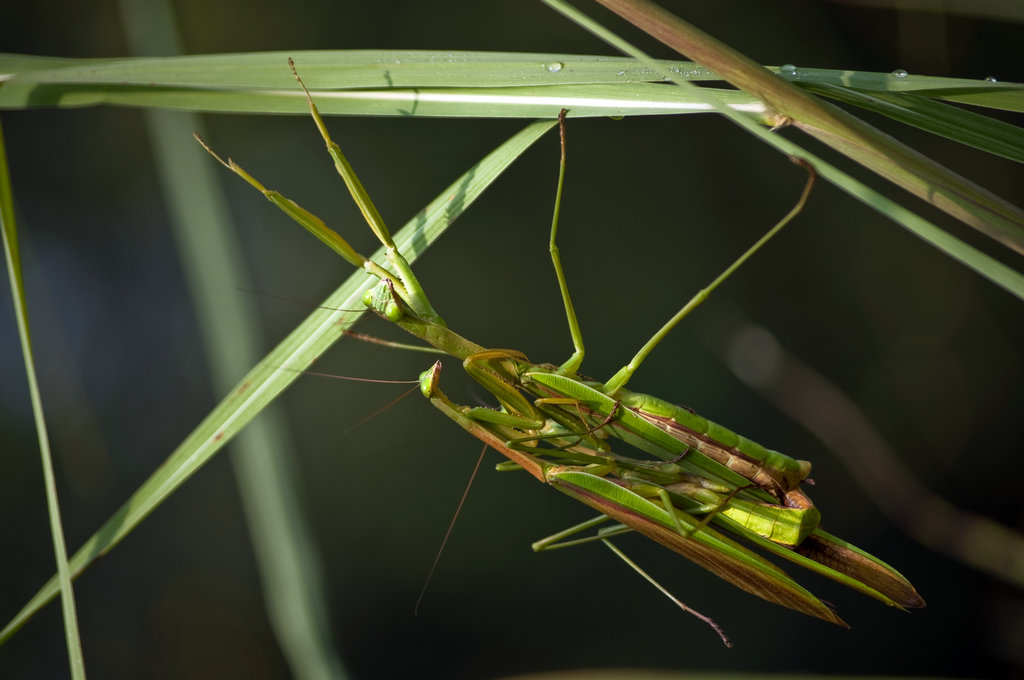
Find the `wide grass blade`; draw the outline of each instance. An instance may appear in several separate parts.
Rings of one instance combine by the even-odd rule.
[[[889,92],[862,92],[848,88],[824,84],[810,84],[805,87],[810,91],[884,115],[890,118],[926,131],[1020,163],[1024,161],[1024,129],[984,115],[947,104],[917,94]]]
[[[344,311],[361,308],[361,296],[375,284],[376,279],[361,271],[354,274],[254,368],[242,380],[178,447],[163,464],[99,530],[76,552],[69,564],[76,577],[98,557],[110,550],[204,464],[338,339],[364,312]],[[529,125],[471,168],[395,234],[394,242],[410,263],[422,254],[469,205],[524,151],[554,125],[556,121],[540,121]],[[58,592],[57,578],[51,578],[0,633],[0,642],[5,641]],[[371,258],[379,263],[385,263],[383,249]]]
[[[299,68],[309,90],[336,89],[451,87],[504,87],[661,81],[656,71],[627,57],[529,53],[384,50],[346,50],[324,51],[295,50],[291,51],[105,59],[60,59],[0,53],[0,71],[9,82],[60,85],[111,85],[131,87],[178,87],[256,89],[294,89],[294,82],[284,65],[291,57]],[[665,66],[689,79],[715,80],[713,73],[690,62],[665,62]]]
[[[791,82],[814,90],[820,87],[837,87],[871,94],[886,93],[911,94],[934,99],[1014,112],[1024,112],[1024,83],[1000,82],[992,78],[973,80],[968,79],[909,74],[900,71],[887,73],[846,70],[807,68],[789,64],[779,67],[769,67],[772,71]]]
[[[283,411],[273,406],[240,434],[230,458],[260,577],[262,597],[271,627],[295,680],[343,680],[348,676],[336,650],[324,603],[331,600],[318,551],[302,500],[296,452]],[[222,176],[199,146],[181,142],[203,127],[201,117],[194,113],[151,110],[143,112],[145,123],[197,323],[214,393],[225,393],[259,358],[260,325],[251,303],[240,289],[252,287],[235,227],[220,183]],[[120,10],[133,52],[144,56],[182,51],[176,18],[168,0],[121,0]]]
[[[649,83],[660,79],[648,67],[626,58],[529,53],[362,51],[303,51],[78,61],[0,54],[0,108],[75,107],[101,104],[210,111],[307,114],[305,96],[297,89],[285,64],[292,57],[323,114],[411,116],[554,117],[561,108],[571,108],[574,116],[621,116],[709,111],[706,103],[686,93]],[[691,64],[666,62],[668,67],[688,78],[703,79],[713,77],[707,71]],[[744,93],[727,94],[731,104],[758,112],[761,104]]]
[[[303,79],[311,90],[359,90],[425,88],[506,88],[665,82],[662,68],[689,81],[716,81],[721,76],[695,62],[658,60],[658,69],[629,57],[558,54],[455,51],[345,50],[319,51],[297,50],[291,51],[103,59],[74,59],[0,53],[0,77],[9,88],[0,99],[9,108],[17,100],[12,91],[32,85],[48,86],[61,93],[60,86],[103,86],[250,91],[294,89],[294,84],[281,67],[289,57],[302,67]],[[783,66],[767,68],[797,85],[831,85],[866,92],[896,92],[1011,111],[1024,111],[1024,84],[1017,83],[917,75],[897,77],[890,73]],[[25,106],[41,106],[39,92]]]
[[[291,56],[299,66],[323,113],[352,115],[542,117],[567,107],[573,116],[661,115],[712,110],[702,96],[661,86],[666,72],[689,81],[716,81],[720,77],[694,62],[657,61],[658,69],[630,58],[560,54],[355,50],[351,51],[302,51],[180,56],[156,58],[69,59],[0,53],[0,108],[76,107],[102,104],[211,111],[306,114],[307,108],[283,67]],[[896,79],[889,73],[772,67],[779,76],[802,87],[840,87],[868,93],[900,93],[1012,111],[1024,111],[1024,84],[919,76]],[[739,110],[764,111],[759,99],[742,91],[718,89],[717,96]]]

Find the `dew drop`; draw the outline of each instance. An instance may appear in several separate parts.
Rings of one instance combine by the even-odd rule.
[[[893,78],[899,79],[903,79],[908,78],[909,74],[906,70],[902,69],[895,69],[891,74]]]
[[[793,75],[796,73],[797,67],[793,64],[788,63],[783,65],[779,68],[780,74],[785,75]]]
[[[987,82],[994,83],[998,82],[996,77],[992,76],[989,76],[984,79]]]
[[[553,62],[546,65],[546,68],[549,72],[554,73],[561,71],[564,66],[564,64],[560,62]]]

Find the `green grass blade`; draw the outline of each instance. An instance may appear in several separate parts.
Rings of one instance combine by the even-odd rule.
[[[553,117],[563,107],[574,109],[574,115],[613,116],[694,112],[709,109],[691,96],[645,82],[657,78],[649,68],[629,59],[572,55],[463,52],[358,51],[302,51],[78,61],[0,54],[0,108],[69,107],[103,104],[230,112],[308,113],[303,95],[298,92],[286,66],[289,56],[295,61],[323,114],[428,116]],[[669,67],[689,78],[706,79],[712,75],[693,64],[667,62]],[[749,95],[734,92],[729,95],[738,106],[761,107]]]
[[[302,508],[294,448],[283,412],[273,406],[241,432],[231,459],[260,574],[267,613],[282,650],[296,678],[345,678],[344,668],[333,647],[331,630],[322,603],[330,599],[321,570],[321,559]],[[202,126],[196,115],[162,111],[147,111],[146,121],[185,274],[196,315],[215,393],[229,392],[235,379],[259,360],[256,341],[261,332],[250,302],[240,290],[252,287],[240,255],[241,248],[220,189],[221,177],[200,146],[181,142]]]
[[[328,89],[505,87],[634,82],[662,80],[652,68],[625,57],[558,54],[446,51],[364,50],[294,51],[79,60],[65,60],[0,53],[0,73],[18,75],[9,81],[53,85],[115,85],[120,86],[267,89],[295,89],[289,70],[280,68],[292,57],[310,90]],[[667,67],[689,79],[715,79],[708,70],[689,62],[664,62]]]
[[[0,53],[0,108],[66,107],[96,105],[150,106],[224,112],[305,113],[306,109],[282,66],[290,56],[296,60],[324,113],[362,115],[476,116],[549,116],[550,106],[572,108],[574,115],[655,115],[707,110],[703,99],[652,83],[664,80],[660,71],[629,58],[560,54],[355,50],[351,51],[301,51],[111,59],[64,59]],[[898,79],[887,73],[806,68],[773,69],[780,76],[803,87],[834,86],[871,93],[903,93],[1012,111],[1024,111],[1023,84],[921,76]],[[658,61],[659,67],[690,81],[718,80],[710,70],[691,62]],[[736,105],[755,106],[759,100],[743,92],[722,90]]]
[[[356,272],[250,372],[174,451],[165,462],[100,529],[76,552],[69,565],[76,576],[97,558],[112,548],[270,403],[343,334],[363,313],[344,311],[361,307],[361,297],[377,280],[362,272]],[[470,169],[406,224],[395,236],[395,243],[410,262],[414,261],[501,173],[517,157],[554,125],[556,121],[540,121],[527,126]],[[47,582],[0,633],[0,642],[6,640],[58,592],[56,578]],[[372,257],[381,264],[385,261],[382,249]]]
[[[788,65],[784,67],[770,67],[772,71],[789,81],[811,89],[820,86],[857,90],[871,95],[886,93],[913,94],[937,100],[960,103],[1013,112],[1024,112],[1024,84],[991,80],[976,80],[920,75],[897,75],[890,73],[808,68]]]
[[[40,392],[36,376],[19,253],[11,185],[2,130],[0,128],[0,230],[19,335],[40,449],[49,518],[58,574],[54,581],[54,595],[60,591],[67,650],[72,678],[85,680],[85,671],[76,608],[58,499],[52,459]]]
[[[1024,95],[1021,90],[1024,86],[1018,83],[1007,83],[996,87],[980,88],[972,88],[962,91],[958,90],[950,91],[943,89],[938,89],[929,93],[929,96],[951,102],[978,106],[1019,113],[1024,112]]]
[[[293,676],[298,680],[344,680],[348,675],[335,649],[324,603],[331,600],[312,532],[303,507],[294,446],[283,411],[273,406],[241,433],[230,457],[260,576],[263,597],[269,622]],[[191,300],[195,310],[214,393],[228,392],[236,379],[259,360],[260,326],[251,305],[239,288],[252,288],[216,168],[197,145],[181,142],[203,126],[197,114],[152,110],[144,112],[145,122]],[[138,55],[181,52],[176,18],[167,0],[122,1],[120,8],[130,44]]]
[[[939,102],[917,94],[881,92],[867,93],[837,86],[812,84],[806,87],[810,91],[872,111],[932,133],[1020,163],[1024,161],[1024,129],[974,112]]]
[[[100,59],[76,59],[0,53],[0,77],[13,83],[57,85],[112,85],[137,87],[226,88],[256,90],[293,89],[293,82],[279,68],[291,56],[300,67],[310,90],[398,88],[436,88],[550,86],[580,84],[614,84],[663,81],[662,72],[628,57],[564,54],[463,51],[355,50],[294,50],[265,52]],[[1013,111],[1024,111],[1024,84],[917,75],[898,78],[889,73],[799,67],[769,69],[797,84],[824,84],[872,92],[901,92]],[[690,81],[710,81],[720,79],[712,70],[690,61],[659,60],[660,66]]]
[[[790,148],[791,153],[798,154],[812,163],[819,174],[850,195],[873,208],[931,245],[1024,301],[1024,275],[973,247],[929,221],[823,160],[810,154],[794,144]],[[785,142],[781,148],[786,149],[789,143]]]
[[[675,89],[648,83],[634,83],[626,86],[608,85],[577,85],[507,88],[448,88],[386,89],[351,91],[310,90],[322,114],[331,115],[523,118],[555,117],[562,108],[572,109],[571,117],[617,117],[639,115],[661,115],[711,112],[711,108],[701,99]],[[78,107],[100,105],[162,108],[208,112],[236,113],[309,114],[303,94],[294,90],[248,90],[244,91],[146,87],[132,88],[67,88],[38,99],[23,86],[0,87],[0,109],[21,109],[31,107]],[[763,112],[763,105],[743,92],[722,90],[721,95],[730,107],[753,113]]]

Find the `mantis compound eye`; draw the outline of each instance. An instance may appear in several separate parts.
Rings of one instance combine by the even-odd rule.
[[[385,317],[392,322],[396,322],[403,317],[403,312],[401,307],[393,301],[387,303],[383,312]]]
[[[429,399],[434,395],[439,378],[441,367],[441,362],[437,361],[434,365],[420,374],[419,378],[421,394]]]

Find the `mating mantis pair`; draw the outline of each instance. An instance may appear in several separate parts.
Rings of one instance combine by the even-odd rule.
[[[430,304],[411,267],[395,246],[387,227],[338,146],[331,139],[313,101],[292,65],[293,73],[306,94],[311,114],[341,175],[375,235],[386,248],[387,266],[378,265],[358,253],[316,216],[263,185],[234,162],[219,160],[351,263],[381,280],[363,301],[377,313],[436,348],[462,361],[468,373],[500,402],[500,410],[456,405],[439,389],[440,361],[421,375],[421,389],[434,405],[465,429],[540,480],[586,504],[620,524],[599,538],[630,529],[652,538],[726,580],[766,600],[841,625],[846,625],[832,610],[770,562],[712,527],[710,523],[769,551],[899,608],[924,606],[924,602],[906,579],[885,563],[819,529],[820,513],[799,487],[809,474],[810,464],[769,450],[685,409],[623,387],[640,363],[674,325],[800,210],[813,180],[813,169],[798,205],[754,246],[670,320],[606,385],[589,381],[577,373],[584,356],[582,336],[573,308],[556,243],[558,211],[565,171],[565,120],[560,116],[562,156],[549,246],[576,351],[562,366],[530,363],[520,352],[486,349],[451,331]],[[639,449],[659,460],[628,458],[611,452],[610,437]]]

